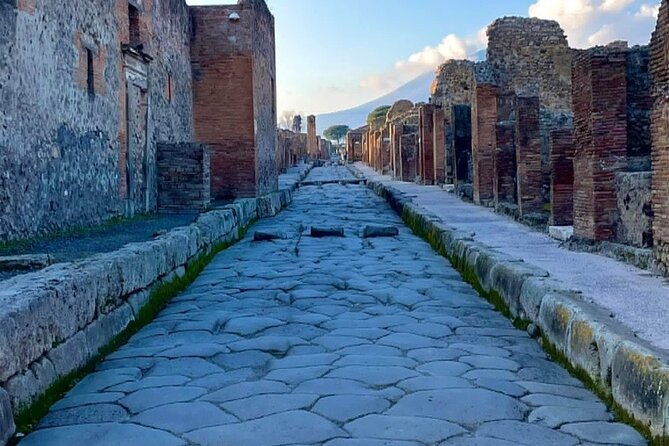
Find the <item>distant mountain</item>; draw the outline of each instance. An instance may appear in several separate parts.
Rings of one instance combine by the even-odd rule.
[[[356,128],[366,124],[367,117],[371,111],[380,106],[391,105],[395,102],[402,99],[407,99],[413,102],[427,102],[430,96],[430,88],[435,75],[434,71],[430,70],[388,94],[377,99],[351,109],[320,115],[317,116],[317,130],[319,134],[332,125],[347,125],[352,128]]]
[[[431,84],[435,77],[435,70],[430,70],[421,75],[388,94],[384,96],[354,108],[326,114],[317,115],[317,130],[319,134],[332,125],[347,125],[352,128],[356,128],[366,124],[367,117],[369,113],[379,106],[390,105],[399,100],[403,99],[407,99],[413,102],[429,102]],[[476,62],[482,61],[486,59],[486,50],[483,49],[470,56],[470,59]]]

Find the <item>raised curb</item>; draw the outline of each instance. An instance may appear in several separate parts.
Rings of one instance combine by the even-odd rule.
[[[404,193],[380,181],[367,179],[368,187],[389,202],[413,230],[431,243],[433,247],[449,258],[467,279],[474,279],[486,293],[494,292],[502,298],[512,316],[535,324],[541,329],[543,338],[562,354],[573,367],[585,371],[595,384],[638,422],[646,427],[654,437],[665,437],[669,428],[669,355],[639,339],[629,330],[612,320],[606,311],[588,302],[587,297],[570,290],[551,278],[549,273],[520,259],[514,258],[476,241],[473,235],[448,227],[447,223],[426,209],[415,204]],[[352,166],[353,173],[359,177],[365,176]]]
[[[218,244],[239,239],[241,231],[256,219],[273,216],[290,203],[299,182],[308,175],[310,167],[306,167],[279,191],[256,199],[242,199],[218,209],[204,213],[192,225],[175,228],[150,241],[129,244],[116,251],[100,254],[73,262],[57,264],[37,272],[14,277],[3,282],[0,292],[0,446],[4,446],[15,430],[12,413],[29,404],[41,395],[58,379],[82,367],[96,355],[98,351],[120,333],[136,318],[154,288],[184,274],[187,264],[202,254],[209,253]]]

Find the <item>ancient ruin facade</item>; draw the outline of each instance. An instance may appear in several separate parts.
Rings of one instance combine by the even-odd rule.
[[[276,189],[276,114],[274,108],[274,48],[273,19],[262,0],[242,0],[238,5],[216,8],[189,8],[183,0],[134,0],[50,2],[23,0],[3,2],[0,8],[0,89],[2,97],[0,104],[0,171],[0,240],[23,238],[70,228],[96,224],[113,217],[157,212],[159,205],[159,168],[156,151],[159,144],[175,144],[185,150],[190,142],[211,143],[212,194],[252,195]],[[254,81],[233,91],[221,89],[209,76],[250,78],[253,72]],[[226,147],[238,147],[243,143],[248,150],[244,162],[221,161]],[[227,64],[224,51],[246,54],[246,60],[255,60],[251,66],[238,62]],[[239,135],[228,132],[226,126],[246,132]],[[234,175],[244,170],[245,185]],[[239,128],[232,122],[242,117]],[[255,134],[252,121],[256,121],[258,130]]]
[[[285,129],[278,129],[277,138],[277,165],[280,171],[283,172],[289,167],[296,164],[301,160],[305,159],[307,155],[307,134],[303,133],[295,133],[294,131]]]

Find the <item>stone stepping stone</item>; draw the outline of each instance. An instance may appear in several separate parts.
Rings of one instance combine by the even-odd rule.
[[[269,241],[278,240],[283,240],[287,239],[287,234],[284,232],[280,232],[258,231],[254,231],[253,242]]]
[[[391,237],[395,237],[399,235],[399,229],[394,226],[384,226],[370,225],[366,225],[363,229],[362,233],[362,237],[365,238]]]
[[[343,227],[325,227],[311,226],[311,237],[315,238],[334,237],[344,237],[345,235]]]

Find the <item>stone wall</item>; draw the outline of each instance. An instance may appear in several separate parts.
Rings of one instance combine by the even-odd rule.
[[[157,203],[155,189],[155,146],[157,142],[186,142],[192,139],[192,114],[188,9],[182,0],[144,1],[140,8],[139,42],[152,61],[122,50],[122,44],[129,44],[128,1],[76,0],[67,2],[4,2],[0,7],[0,104],[0,172],[0,240],[33,236],[72,227],[93,224],[123,213],[155,211]],[[134,61],[142,69],[129,84],[132,88],[126,92],[126,76],[131,70],[123,67]],[[142,131],[136,143],[128,137],[128,128]],[[135,87],[135,82],[145,82],[144,92]],[[131,115],[126,115],[126,105],[130,105]],[[128,97],[138,100],[126,103]]]
[[[636,46],[628,50],[627,57],[627,97],[628,157],[646,157],[651,155],[651,113],[653,100],[649,67],[650,59],[650,49],[646,46]]]
[[[542,181],[541,164],[542,166],[541,149],[540,102],[538,97],[517,97],[517,115],[515,123],[516,179],[518,205],[521,217],[535,213],[543,212]]]
[[[307,134],[303,133],[294,133],[293,131],[279,128],[277,136],[277,164],[281,171],[285,171],[289,167],[295,164],[306,157],[307,151]]]
[[[653,246],[652,216],[651,207],[651,196],[652,192],[651,185],[652,172],[618,172],[615,177],[617,202],[617,210],[618,218],[616,230],[616,242],[644,248],[649,248]]]
[[[196,140],[207,144],[211,149],[212,183],[212,194],[214,198],[251,197],[271,192],[278,187],[276,161],[276,132],[274,44],[274,21],[262,0],[245,0],[236,5],[191,7],[192,37],[191,44],[193,83],[193,94]]]
[[[19,276],[3,281],[0,290],[0,445],[7,435],[5,415],[30,403],[42,394],[58,379],[82,367],[136,318],[156,287],[186,272],[189,262],[220,244],[238,239],[241,230],[254,220],[274,215],[291,202],[298,179],[293,182],[280,191],[254,199],[242,199],[221,209],[203,214],[190,226],[177,228],[148,242],[129,244],[117,251],[100,254],[76,262],[57,264],[40,271]],[[11,407],[5,402],[4,395],[9,395]]]
[[[189,143],[173,144],[159,143],[157,147],[158,193],[158,211],[167,213],[185,210],[193,210],[204,211],[209,207],[211,200],[210,165],[209,149],[206,145]]]

